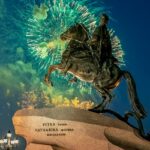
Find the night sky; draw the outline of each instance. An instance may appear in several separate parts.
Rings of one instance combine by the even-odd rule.
[[[150,3],[148,0],[138,1],[132,0],[134,1],[126,1],[110,0],[106,0],[106,5],[110,7],[112,15],[113,19],[114,17],[114,22],[112,22],[114,28],[121,40],[126,56],[125,55],[126,65],[126,69],[131,72],[136,82],[139,98],[143,104],[148,114],[148,118],[144,119],[145,127],[148,131],[150,128],[150,108],[150,104],[149,100],[150,98],[149,91],[150,79],[149,81],[150,71],[150,66],[149,68],[150,61],[149,57],[150,52],[149,50],[150,48],[149,43],[150,37],[149,39],[150,33],[150,12],[149,14],[150,7]],[[126,101],[122,99],[123,103]]]
[[[120,39],[122,44],[122,46],[125,52],[125,61],[126,65],[123,69],[131,72],[136,82],[138,95],[141,102],[144,106],[147,113],[147,118],[143,119],[144,127],[146,132],[150,131],[150,95],[149,91],[150,79],[149,80],[150,74],[150,66],[149,68],[150,60],[150,16],[150,1],[146,0],[104,0],[105,5],[110,12],[111,19],[109,24],[109,28],[113,28]],[[8,22],[9,14],[10,13],[12,16],[11,3],[14,5],[17,0],[11,0],[7,2],[0,0],[0,14],[5,14],[9,10],[11,11],[5,15],[4,16],[0,15],[0,27],[1,31],[0,36],[0,46],[1,44],[0,53],[1,57],[0,62],[0,69],[3,69],[8,63],[12,63],[17,58],[13,58],[13,51],[8,50],[16,43],[20,43],[21,39],[14,35],[14,40],[10,40],[8,36],[12,33],[4,34],[9,27],[5,27],[7,20]],[[6,83],[4,88],[3,86],[4,82],[0,81],[0,137],[4,136],[4,135],[10,128],[13,133],[13,127],[11,122],[11,118],[16,110],[19,108],[14,101],[17,96],[18,98],[18,93],[16,92],[10,96],[7,96],[8,92]],[[127,92],[127,88],[126,83],[123,79],[120,86],[114,91],[116,96],[111,104],[110,108],[122,114],[129,109],[129,102]],[[9,32],[15,33],[18,31],[16,26],[12,27],[9,28],[14,28]],[[0,73],[0,76],[1,80],[5,79],[4,74]],[[21,144],[19,149],[24,150],[24,144],[25,143]],[[5,42],[5,39],[9,39],[9,43]],[[26,47],[27,45],[21,44],[22,47]],[[28,62],[28,59],[21,58]],[[13,84],[12,82],[11,88],[13,88]],[[132,119],[131,122],[135,123]],[[1,73],[4,71],[0,70]]]

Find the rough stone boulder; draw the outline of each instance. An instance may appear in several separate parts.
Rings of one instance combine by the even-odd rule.
[[[124,150],[122,149],[129,150],[150,150],[150,142],[147,141],[139,136],[136,130],[125,123],[117,119],[112,118],[103,114],[98,114],[84,110],[74,108],[64,107],[57,107],[59,108],[31,109],[26,109],[20,110],[16,112],[13,118],[13,122],[16,134],[21,136],[25,138],[27,142],[26,150]]]

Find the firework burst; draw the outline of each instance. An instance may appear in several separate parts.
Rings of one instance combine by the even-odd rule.
[[[61,59],[61,53],[65,50],[67,43],[62,42],[59,37],[66,30],[72,25],[73,25],[77,22],[82,23],[88,28],[90,35],[95,28],[98,21],[99,17],[95,17],[95,15],[99,15],[105,11],[106,12],[104,5],[101,3],[92,2],[88,2],[88,0],[77,0],[73,1],[69,0],[48,0],[38,5],[36,4],[28,6],[26,25],[27,29],[26,30],[26,34],[28,50],[33,62],[38,69],[39,73],[44,74],[47,70],[49,66],[60,63]],[[119,38],[115,35],[113,30],[110,30],[111,40],[112,41],[113,53],[119,60],[121,65],[124,64],[123,57],[124,54],[121,46]],[[71,88],[73,87],[78,89],[79,87],[84,94],[91,94],[92,89],[91,85],[84,82],[79,81],[77,85],[69,84],[67,85]],[[68,80],[72,76],[68,74],[65,78],[57,73],[53,73],[53,80],[57,80],[61,85],[64,84],[64,79]],[[65,84],[65,90],[67,87]]]
[[[89,9],[91,8],[93,3],[89,4],[84,0],[80,1],[62,0],[55,0],[51,1],[49,0],[46,2],[39,5],[41,6],[35,5],[31,12],[30,16],[28,19],[28,24],[27,22],[28,27],[26,35],[27,37],[27,41],[30,53],[39,65],[40,69],[41,72],[45,71],[48,67],[49,65],[58,63],[61,59],[61,54],[62,52],[65,48],[65,43],[62,43],[59,39],[60,34],[64,32],[68,27],[76,23],[77,22],[85,24],[87,28],[91,31],[95,28],[96,24],[96,19],[94,15],[94,14],[98,12],[99,9]],[[101,8],[100,10],[104,9],[103,7],[99,7]]]

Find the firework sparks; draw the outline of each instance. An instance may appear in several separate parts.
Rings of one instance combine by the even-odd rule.
[[[26,22],[26,37],[27,41],[28,51],[32,59],[34,65],[42,75],[45,73],[50,65],[58,64],[61,60],[61,56],[66,47],[67,43],[62,42],[59,37],[62,33],[72,25],[73,25],[77,22],[82,23],[88,28],[90,35],[95,28],[98,21],[99,17],[96,18],[95,15],[99,15],[105,11],[106,12],[105,8],[100,2],[100,5],[94,2],[88,2],[88,0],[77,0],[73,1],[69,0],[48,0],[38,6],[31,4],[27,5]],[[81,95],[84,97],[92,95],[92,87],[91,85],[81,81],[78,81],[77,84],[65,83],[64,79],[65,80],[69,80],[72,76],[68,74],[65,78],[57,73],[53,73],[52,76],[56,88],[60,88],[60,85],[62,85],[63,90],[70,91],[67,89],[75,89],[77,92],[79,88]],[[114,30],[110,30],[111,42],[112,40],[113,55],[119,59],[120,65],[124,63],[123,57],[124,55],[119,38],[115,35]],[[68,101],[65,101],[66,105],[68,105]],[[93,7],[94,4],[98,7]]]

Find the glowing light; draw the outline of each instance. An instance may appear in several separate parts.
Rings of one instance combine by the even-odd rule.
[[[0,148],[5,149],[12,149],[16,147],[17,147],[18,143],[19,145],[19,139],[18,141],[15,137],[13,140],[13,137],[10,131],[8,131],[4,139],[0,139]]]
[[[10,138],[12,137],[12,134],[11,133],[7,133],[7,137]]]
[[[55,43],[53,42],[49,42],[47,45],[47,47],[52,49],[55,48]]]
[[[34,18],[38,20],[45,20],[47,17],[47,13],[49,10],[49,9],[44,3],[40,5],[40,7],[37,5],[34,6],[33,13]]]
[[[71,98],[70,99],[66,97],[65,97],[62,95],[56,95],[50,98],[51,97],[47,97],[49,96],[45,94],[44,93],[38,97],[37,97],[35,92],[27,92],[23,94],[24,99],[21,101],[22,102],[17,104],[21,106],[24,108],[33,109],[39,105],[40,104],[37,104],[42,102],[38,100],[41,100],[41,98],[44,105],[42,106],[64,107],[71,107],[83,109],[89,109],[93,107],[94,107],[94,102],[93,102],[90,100],[81,100],[77,97]],[[41,108],[41,105],[40,106]]]
[[[0,140],[0,144],[3,144],[4,142],[4,140]]]
[[[92,14],[100,13],[99,10],[95,9],[96,8],[91,9],[89,8],[93,6],[92,5],[87,3],[86,4],[87,0],[75,1],[68,0],[64,0],[52,1],[48,0],[47,2],[43,3],[42,3],[39,8],[37,5],[34,6],[33,17],[30,13],[27,24],[28,26],[26,35],[30,54],[31,54],[36,61],[39,65],[41,71],[45,71],[48,67],[51,64],[55,64],[59,62],[60,62],[61,58],[62,51],[66,50],[65,49],[66,44],[61,42],[59,38],[60,34],[64,32],[68,27],[72,25],[76,22],[84,23],[90,31],[93,31],[96,25],[96,17]],[[37,19],[43,17],[39,17],[43,8],[47,14],[47,18],[42,21],[42,22]],[[100,8],[101,12],[102,12],[104,8],[101,4]],[[44,66],[40,65],[41,60]]]
[[[84,101],[80,100],[76,97],[74,99],[70,99],[70,101],[68,98],[64,98],[64,100],[62,96],[57,96],[59,97],[54,97],[56,98],[52,99],[52,104],[56,107],[63,107],[61,106],[68,107],[72,107],[76,108],[85,109],[86,110],[91,108],[94,107],[94,102],[90,101],[91,100],[87,101],[89,100]]]
[[[6,144],[8,140],[7,139],[3,139],[4,143]]]

